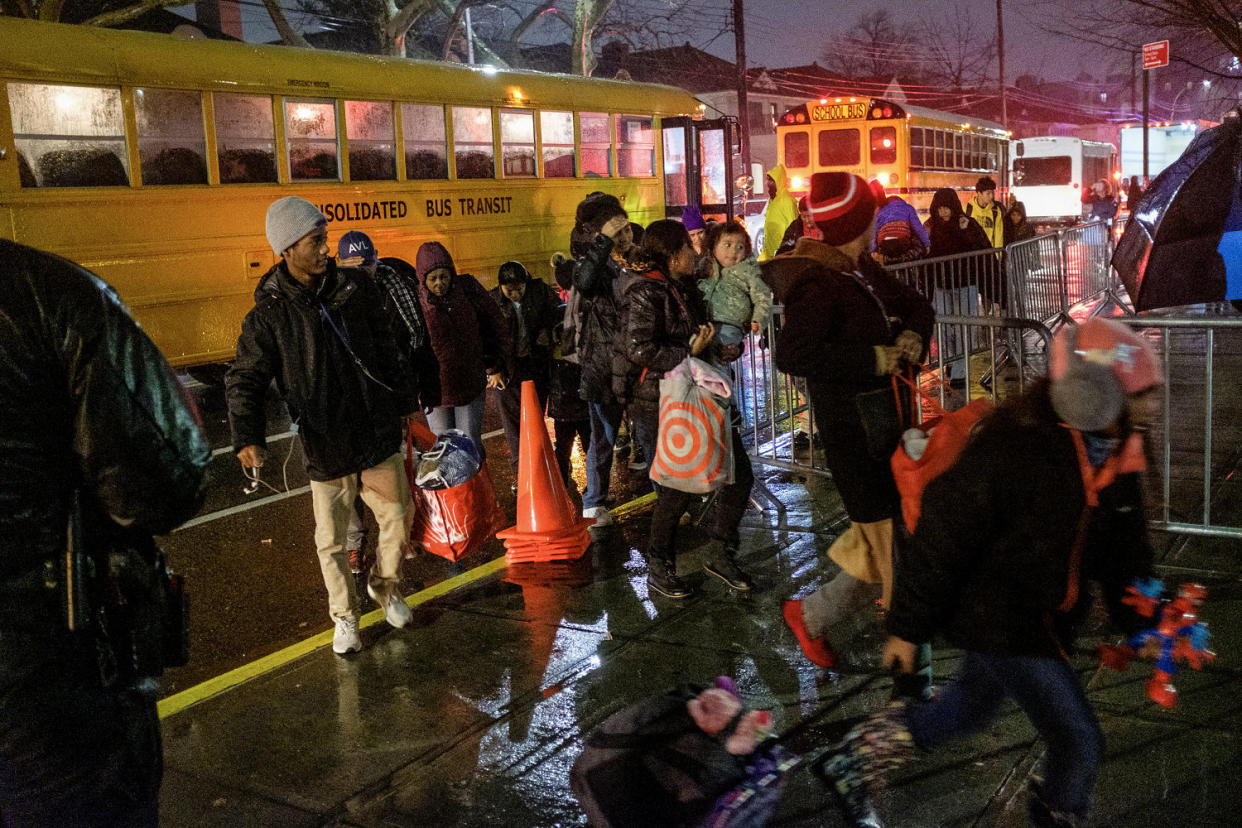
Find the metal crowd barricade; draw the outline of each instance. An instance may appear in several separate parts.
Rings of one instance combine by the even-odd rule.
[[[735,364],[738,372],[735,392],[742,419],[741,436],[751,458],[761,464],[807,474],[831,476],[812,440],[814,409],[802,381],[776,370],[770,354],[783,319],[783,306],[776,305],[765,338],[750,336],[746,355]],[[982,394],[997,400],[1022,390],[1029,379],[1046,371],[1047,351],[1051,333],[1038,321],[999,316],[945,315],[938,316],[933,334],[932,349],[946,350],[946,341],[977,341],[981,346],[969,360],[964,360],[962,382],[952,382],[960,391],[934,379],[944,373],[931,370],[924,372],[921,380],[930,395],[938,395],[941,406],[951,410]],[[1013,372],[998,374],[992,372],[1002,352],[1010,354]],[[808,443],[805,447],[796,447],[793,440],[801,418]],[[918,412],[920,420],[932,413],[920,405]],[[759,347],[765,340],[768,347]]]
[[[1019,317],[1036,319],[1053,326],[1069,321],[1071,307],[1092,300],[1112,291],[1116,285],[1110,264],[1114,243],[1109,225],[1100,221],[1060,230],[1008,245],[1005,251],[1006,274],[1009,294],[1013,299],[1010,311]]]
[[[1236,410],[1219,410],[1215,378],[1229,368],[1228,403],[1239,406],[1237,394],[1238,344],[1242,342],[1242,319],[1235,317],[1136,317],[1117,320],[1142,332],[1161,352],[1165,389],[1161,422],[1153,429],[1151,447],[1160,465],[1160,513],[1150,521],[1151,527],[1180,534],[1242,539],[1242,527],[1215,522],[1213,506],[1228,502],[1234,509],[1234,523],[1242,523],[1238,518],[1237,475],[1242,440],[1238,432]],[[1188,393],[1201,385],[1190,372],[1202,360],[1201,393],[1197,398]],[[1223,338],[1231,341],[1220,353],[1219,366],[1217,348]],[[1175,390],[1179,411],[1173,411]],[[1213,491],[1214,477],[1220,484],[1219,490]]]

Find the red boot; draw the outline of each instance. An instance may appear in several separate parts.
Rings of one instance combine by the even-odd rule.
[[[1167,672],[1157,669],[1146,685],[1147,694],[1155,702],[1167,708],[1172,708],[1175,704],[1177,697],[1177,691],[1172,682],[1172,675]]]
[[[802,600],[789,600],[783,604],[783,615],[786,623],[794,633],[805,656],[816,665],[826,668],[832,668],[836,662],[836,655],[824,637],[811,638],[805,626],[802,615]]]

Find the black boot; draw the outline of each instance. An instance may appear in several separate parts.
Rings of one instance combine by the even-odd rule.
[[[648,588],[666,597],[676,599],[681,599],[691,596],[691,589],[676,573],[675,559],[652,553],[648,557],[648,571],[647,582]]]
[[[1080,828],[1087,824],[1086,819],[1071,812],[1057,810],[1047,801],[1043,788],[1042,780],[1034,780],[1030,788],[1029,812],[1032,825],[1038,828]]]
[[[748,591],[753,588],[753,584],[749,577],[736,563],[737,550],[720,541],[715,540],[711,542],[704,566],[705,571],[717,577],[726,583],[730,588],[740,591]]]

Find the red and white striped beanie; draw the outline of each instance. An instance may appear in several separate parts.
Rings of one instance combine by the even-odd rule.
[[[853,174],[834,172],[824,172],[811,175],[808,205],[810,215],[823,233],[825,243],[836,246],[849,243],[867,231],[876,210],[875,196],[865,180]]]

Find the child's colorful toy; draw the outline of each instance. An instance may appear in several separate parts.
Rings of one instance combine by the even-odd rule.
[[[1155,672],[1146,685],[1147,695],[1163,707],[1174,707],[1178,692],[1171,681],[1181,662],[1199,671],[1204,663],[1214,661],[1215,653],[1209,650],[1209,634],[1205,625],[1198,620],[1198,611],[1206,597],[1206,589],[1197,583],[1182,584],[1175,599],[1167,596],[1163,583],[1157,579],[1140,580],[1127,588],[1127,594],[1122,600],[1142,616],[1157,619],[1155,625],[1132,636],[1125,645],[1102,645],[1097,652],[1103,665],[1119,671],[1126,670],[1131,660],[1139,657],[1155,659]]]

